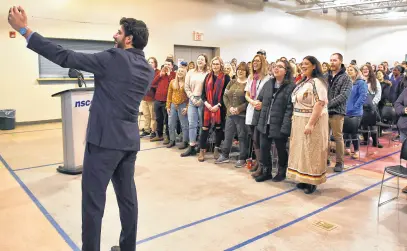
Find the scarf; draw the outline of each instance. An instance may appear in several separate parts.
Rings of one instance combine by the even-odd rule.
[[[259,79],[259,77],[258,73],[254,73],[251,87],[250,94],[250,98],[253,99],[256,97],[257,87],[256,89],[256,84]]]
[[[213,81],[214,77],[214,73],[210,73],[205,83],[204,89],[205,88],[207,102],[213,106],[217,105],[221,100],[222,96],[222,93],[225,81],[225,77],[224,73],[219,73],[215,82]],[[211,125],[217,125],[221,124],[221,108],[219,108],[217,112],[211,112],[205,105],[204,108],[204,116],[203,125],[204,127],[208,127]]]

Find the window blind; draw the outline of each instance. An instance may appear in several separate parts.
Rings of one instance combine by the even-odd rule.
[[[88,53],[97,53],[108,49],[113,47],[113,42],[100,41],[82,40],[63,39],[47,38],[51,41],[60,45],[66,49],[69,49],[77,52]],[[60,67],[60,66],[50,61],[42,56],[39,56],[39,78],[68,78],[68,73],[69,69]],[[85,78],[93,78],[93,75],[94,74],[82,71]]]

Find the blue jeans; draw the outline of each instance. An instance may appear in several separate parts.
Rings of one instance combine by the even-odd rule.
[[[202,104],[198,107],[196,107],[190,100],[189,102],[188,111],[189,131],[189,135],[190,145],[196,145],[197,141],[197,136],[198,128],[202,128],[203,108],[203,104]]]
[[[183,136],[183,141],[185,142],[189,142],[188,117],[187,115],[182,115],[182,110],[186,108],[186,104],[181,104],[176,107],[176,105],[172,103],[171,104],[171,108],[169,118],[169,129],[170,141],[174,141],[176,140],[176,136],[177,120],[179,119],[181,124]]]

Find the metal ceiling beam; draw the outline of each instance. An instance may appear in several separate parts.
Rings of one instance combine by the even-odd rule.
[[[400,12],[407,12],[407,10],[405,9],[403,10],[397,10],[389,12],[389,11],[373,12],[368,13],[352,14],[355,16],[360,16],[375,15],[380,15],[389,13]]]
[[[365,11],[381,9],[394,8],[403,7],[407,7],[407,3],[403,3],[403,4],[390,5],[373,7],[367,8],[363,8],[352,10],[350,11],[354,12]]]
[[[344,4],[334,5],[328,5],[321,7],[314,7],[301,9],[295,10],[287,11],[287,13],[297,13],[306,11],[319,10],[326,9],[343,7],[354,6],[365,5],[377,3],[381,3],[395,1],[393,0],[372,0],[374,1],[369,1],[353,3]]]
[[[319,1],[315,1],[313,0],[308,2],[306,1],[300,0],[296,0],[296,2],[300,3],[302,5],[317,4],[321,4],[334,2],[335,0]]]
[[[400,15],[395,17],[383,15],[379,15],[375,16],[371,15],[373,16],[368,16],[365,18],[371,20],[375,20],[392,19],[403,19],[407,18],[407,15]]]
[[[372,7],[366,6],[352,7],[354,6],[344,7],[340,7],[334,9],[339,12],[349,12],[360,11],[368,9],[383,8],[391,8],[394,6],[407,3],[405,0],[398,0],[400,1],[394,0],[396,1],[384,2],[385,3],[372,4]]]

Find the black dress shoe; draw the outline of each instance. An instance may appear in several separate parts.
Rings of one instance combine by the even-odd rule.
[[[296,186],[297,188],[302,190],[303,188],[304,190],[307,184],[303,183],[300,183],[296,184]]]
[[[311,193],[315,192],[316,188],[316,185],[307,184],[307,185],[304,190],[304,193],[307,194],[313,194]]]

